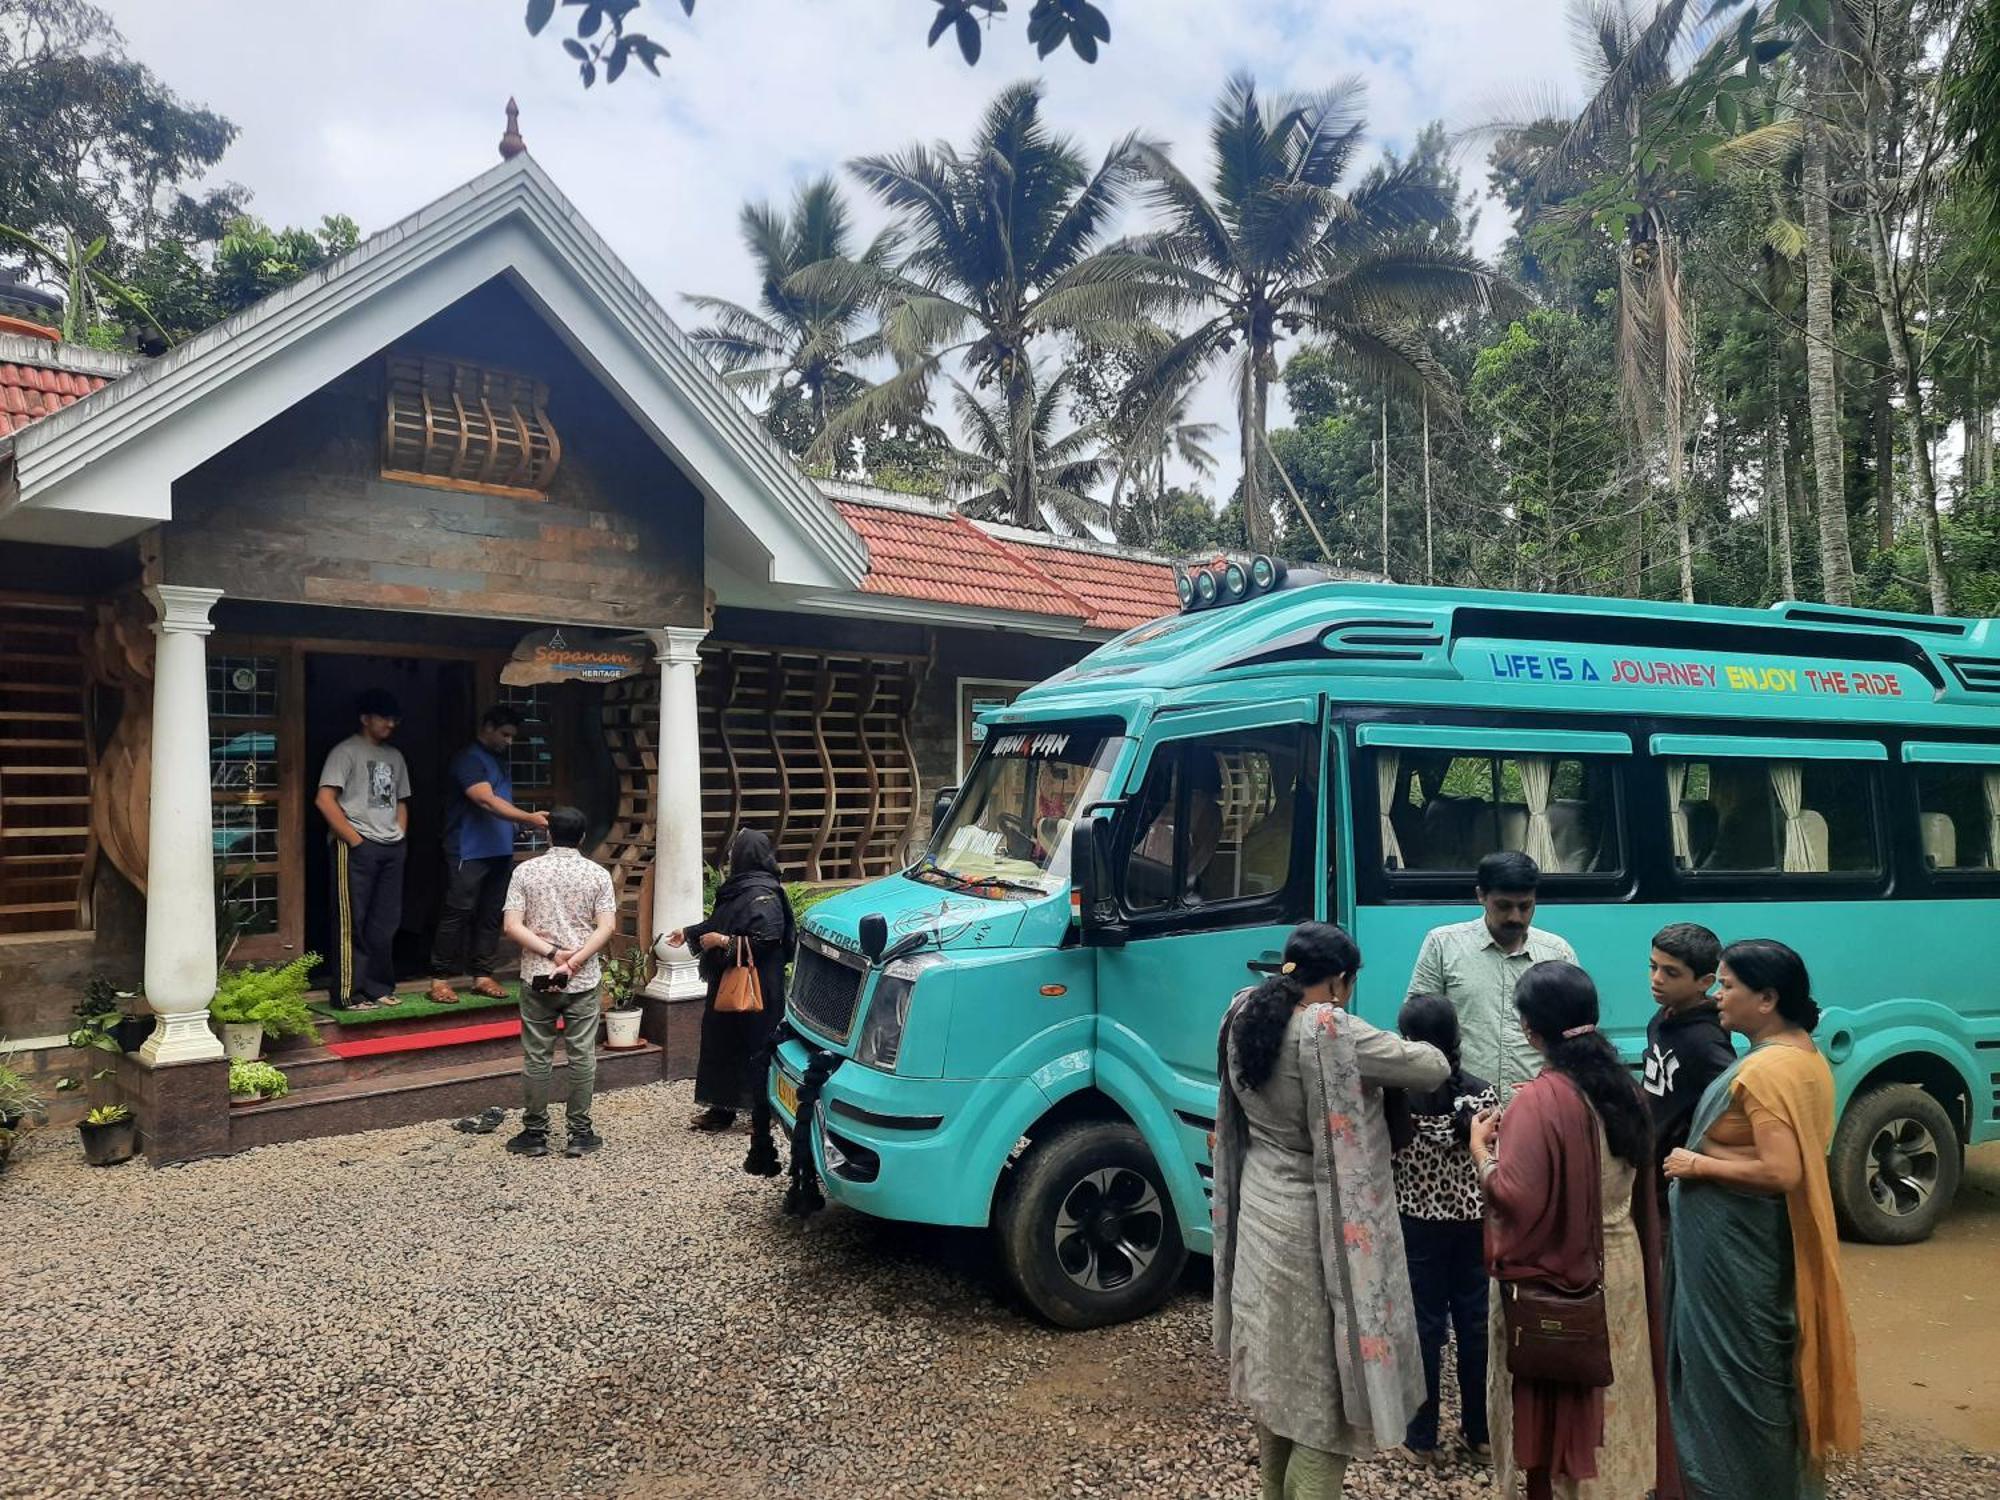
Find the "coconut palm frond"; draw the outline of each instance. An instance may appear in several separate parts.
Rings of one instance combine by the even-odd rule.
[[[1468,308],[1486,309],[1512,287],[1506,279],[1469,253],[1416,244],[1386,251],[1344,264],[1336,272],[1301,288],[1301,296],[1311,305],[1315,316],[1343,323],[1426,320]]]
[[[1803,122],[1795,117],[1771,122],[1726,139],[1714,148],[1713,156],[1719,173],[1725,177],[1746,176],[1789,170],[1797,160],[1803,148],[1804,138]]]
[[[1418,332],[1406,327],[1377,327],[1331,324],[1321,330],[1329,348],[1360,377],[1406,391],[1429,396],[1433,409],[1449,419],[1457,415],[1459,394],[1449,371],[1441,364]]]
[[[1579,49],[1580,58],[1597,78],[1597,87],[1544,164],[1544,173],[1559,176],[1600,148],[1607,137],[1625,131],[1631,107],[1668,78],[1688,20],[1689,0],[1660,0],[1652,16],[1640,26],[1617,0],[1599,0],[1579,10],[1585,38]],[[1547,184],[1537,182],[1530,202],[1538,202]]]
[[[901,369],[884,381],[864,388],[835,413],[805,452],[808,463],[830,462],[845,455],[846,449],[867,434],[888,426],[920,420],[928,406],[930,386],[937,373],[940,358],[934,356]]]
[[[1234,251],[1231,231],[1205,193],[1158,147],[1143,143],[1135,147],[1135,155],[1150,181],[1149,201],[1154,210],[1167,216],[1176,226],[1169,236],[1148,236],[1154,240],[1168,240],[1181,249],[1184,259],[1178,262],[1192,269],[1224,270],[1231,265]]]

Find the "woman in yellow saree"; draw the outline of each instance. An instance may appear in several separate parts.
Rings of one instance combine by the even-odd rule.
[[[1853,1338],[1840,1271],[1826,1160],[1834,1123],[1832,1074],[1810,1036],[1819,1019],[1804,963],[1793,950],[1772,940],[1748,940],[1723,950],[1719,1007],[1725,1028],[1748,1039],[1751,1050],[1707,1089],[1692,1121],[1688,1148],[1671,1152],[1664,1166],[1672,1185],[1672,1290],[1668,1356],[1668,1396],[1689,1500],[1802,1500],[1822,1494],[1828,1457],[1858,1450],[1860,1417]]]

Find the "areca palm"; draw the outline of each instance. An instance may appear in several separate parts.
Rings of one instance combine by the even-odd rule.
[[[1045,516],[1023,523],[1016,504],[1015,467],[1024,455],[1034,474],[1039,506],[1072,532],[1082,532],[1095,506],[1086,492],[1102,478],[1108,465],[1102,427],[1090,423],[1057,437],[1055,427],[1071,392],[1072,376],[1068,368],[1045,380],[1042,370],[1031,367],[1028,372],[1029,400],[1022,406],[1013,405],[1007,392],[987,396],[953,379],[954,403],[967,445],[953,450],[946,464],[961,511],[982,518],[1040,526]]]
[[[1134,149],[1166,228],[1134,238],[1088,268],[1092,278],[1109,285],[1137,274],[1156,310],[1177,304],[1203,314],[1195,328],[1172,343],[1134,394],[1143,406],[1169,399],[1220,356],[1235,351],[1246,523],[1252,546],[1269,547],[1276,529],[1263,481],[1269,387],[1278,376],[1277,345],[1284,335],[1314,328],[1355,374],[1448,392],[1448,378],[1424,345],[1419,326],[1443,313],[1487,302],[1496,284],[1495,275],[1469,254],[1416,242],[1407,231],[1443,217],[1452,206],[1416,161],[1375,176],[1351,192],[1340,190],[1362,141],[1364,91],[1358,80],[1303,98],[1262,98],[1248,74],[1231,78],[1213,114],[1211,191],[1205,192],[1157,147],[1139,143]]]
[[[689,296],[684,299],[713,320],[690,334],[733,385],[759,397],[769,395],[767,422],[801,448],[824,431],[832,415],[864,385],[854,367],[881,352],[880,334],[871,327],[869,299],[853,287],[837,285],[802,291],[794,282],[800,271],[823,262],[853,260],[856,265],[886,268],[893,262],[896,243],[893,233],[880,234],[855,257],[853,227],[848,209],[830,176],[803,184],[787,213],[767,203],[745,204],[740,217],[740,234],[759,272],[759,292],[756,310],[716,297]]]
[[[861,395],[831,422],[809,456],[831,457],[871,425],[911,420],[922,414],[953,360],[963,359],[975,387],[997,391],[1005,417],[1004,491],[1010,519],[1023,526],[1040,525],[1042,476],[1031,440],[1037,400],[1033,350],[1038,340],[1064,330],[1106,331],[1133,313],[1136,276],[1097,278],[1082,275],[1135,173],[1134,138],[1117,143],[1093,172],[1072,141],[1052,132],[1042,119],[1040,87],[1023,83],[1004,90],[989,107],[965,152],[943,142],[850,162],[852,174],[896,214],[909,252],[899,266],[833,260],[793,279],[808,293],[865,297],[880,307],[885,346],[898,362],[895,375]]]

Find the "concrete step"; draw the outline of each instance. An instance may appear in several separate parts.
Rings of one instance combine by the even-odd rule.
[[[296,1140],[346,1134],[476,1114],[492,1104],[518,1111],[521,1101],[519,1039],[510,1039],[512,1054],[432,1066],[422,1070],[306,1084],[280,1099],[230,1107],[230,1147],[232,1151]],[[645,1044],[626,1051],[599,1050],[596,1086],[598,1092],[660,1081],[665,1075],[665,1054],[657,1045]],[[558,1051],[552,1096],[559,1102],[566,1088],[567,1063]]]

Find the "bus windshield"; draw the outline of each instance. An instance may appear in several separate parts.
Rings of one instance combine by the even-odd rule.
[[[939,883],[989,888],[998,893],[1051,893],[1067,880],[1070,867],[1070,832],[1081,809],[1104,796],[1111,769],[1126,741],[1106,729],[1045,726],[1029,730],[997,732],[989,738],[928,850],[910,874]]]

